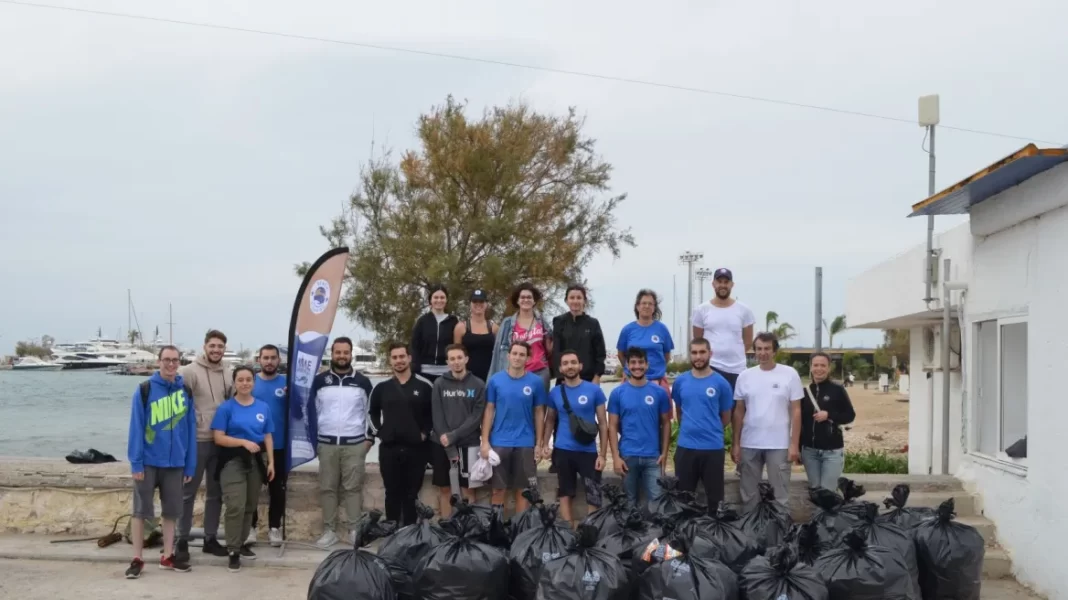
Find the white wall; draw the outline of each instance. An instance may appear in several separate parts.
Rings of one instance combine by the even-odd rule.
[[[910,363],[911,381],[909,397],[909,474],[945,474],[942,469],[943,428],[942,395],[942,370],[925,371],[921,367],[925,359],[923,345],[923,327],[910,328]],[[956,370],[950,373],[950,390],[949,473],[954,473],[959,466],[963,455],[963,448],[961,444],[962,425],[961,416],[963,410],[962,401],[961,373]],[[936,358],[940,361],[941,338],[940,334],[935,337]],[[934,410],[932,422],[932,398]],[[951,360],[951,364],[956,364],[956,360]]]

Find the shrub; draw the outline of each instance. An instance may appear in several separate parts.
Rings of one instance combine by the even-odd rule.
[[[867,452],[846,452],[845,456],[844,473],[857,474],[908,474],[908,462],[907,455],[868,450]]]

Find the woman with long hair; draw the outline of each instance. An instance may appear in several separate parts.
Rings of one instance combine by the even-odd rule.
[[[628,349],[636,347],[645,351],[648,362],[647,379],[656,383],[670,393],[670,385],[666,376],[667,365],[671,360],[671,356],[674,346],[669,328],[660,321],[662,314],[656,292],[650,289],[643,289],[638,292],[635,302],[634,309],[636,320],[628,324],[621,330],[617,343],[617,356],[626,371],[625,355]]]
[[[255,555],[245,542],[249,535],[253,515],[257,506],[262,482],[274,480],[275,470],[272,435],[275,429],[270,405],[252,396],[255,374],[249,366],[239,366],[233,371],[235,394],[218,407],[211,424],[215,444],[219,447],[215,477],[221,484],[224,508],[224,524],[230,571],[240,571],[242,557],[254,559]]]
[[[467,369],[484,382],[488,380],[495,347],[495,337],[499,329],[497,325],[487,318],[487,295],[483,289],[475,289],[470,296],[470,311],[467,319],[456,324],[453,333],[453,343],[463,345],[467,351],[468,359]]]
[[[448,292],[444,285],[437,284],[429,289],[428,296],[429,310],[418,318],[413,327],[410,346],[411,352],[411,372],[422,376],[432,383],[447,371],[446,347],[453,342],[454,330],[458,322],[458,318],[446,312]]]
[[[508,368],[508,357],[513,342],[523,342],[530,346],[530,351],[525,365],[526,371],[537,374],[542,380],[547,393],[551,383],[550,359],[552,350],[552,327],[536,309],[542,300],[542,293],[530,283],[524,282],[511,293],[510,302],[517,312],[503,320],[498,330],[495,342],[495,349],[489,371],[490,376]]]
[[[806,391],[806,398],[801,400],[801,459],[811,488],[821,487],[834,490],[844,467],[844,440],[841,426],[852,423],[856,415],[847,391],[844,387],[830,380],[831,357],[822,351],[811,354],[810,367],[811,382]]]
[[[569,310],[553,319],[553,361],[555,370],[559,373],[561,352],[572,351],[577,354],[582,365],[580,379],[598,384],[605,371],[606,347],[604,336],[598,320],[590,316],[585,312],[588,300],[586,287],[578,284],[572,284],[565,291],[565,301]]]

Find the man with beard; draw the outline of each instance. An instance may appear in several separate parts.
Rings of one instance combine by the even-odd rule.
[[[278,373],[280,362],[279,349],[274,345],[268,344],[261,347],[257,355],[257,361],[260,366],[260,371],[256,376],[252,396],[267,403],[270,407],[274,430],[272,435],[274,459],[276,470],[274,478],[267,483],[269,495],[268,522],[268,540],[271,546],[281,546],[282,540],[281,525],[285,507],[287,473],[286,462],[286,447],[288,431],[288,418],[286,410],[286,376]],[[246,543],[250,545],[256,543],[258,511],[253,513],[253,517],[250,535]]]
[[[233,392],[233,381],[231,371],[221,361],[226,348],[227,338],[220,330],[209,330],[205,336],[204,353],[192,363],[181,368],[179,373],[192,392],[197,420],[197,465],[193,478],[184,485],[182,513],[178,525],[178,547],[175,556],[183,562],[189,562],[189,537],[191,531],[194,505],[199,488],[207,473],[205,508],[204,513],[204,534],[203,553],[227,557],[227,549],[217,541],[217,536],[222,507],[222,491],[219,481],[215,476],[218,450],[210,426],[217,409]]]
[[[657,479],[662,475],[666,467],[671,431],[671,412],[669,395],[659,384],[649,381],[646,375],[649,363],[644,348],[630,347],[625,354],[628,379],[612,391],[608,405],[609,421],[609,440],[612,446],[614,469],[624,480],[625,492],[633,505],[644,506],[638,502],[640,493],[644,488],[646,504],[662,493]]]
[[[679,490],[695,492],[699,482],[703,483],[707,498],[707,507],[713,514],[724,495],[724,431],[730,420],[734,403],[731,385],[724,377],[712,370],[710,363],[712,352],[709,342],[704,337],[691,340],[690,348],[691,370],[679,376],[673,383],[671,396],[675,403],[677,420],[679,424],[677,448],[674,461]]]
[[[371,380],[351,367],[353,343],[348,337],[338,337],[332,343],[330,369],[315,376],[312,382],[308,404],[308,418],[310,438],[316,442],[319,463],[320,495],[323,520],[323,533],[316,545],[326,550],[340,541],[337,534],[339,494],[344,504],[349,534],[347,540],[350,545],[355,543],[357,524],[363,513],[362,490],[367,452],[374,443],[373,437],[368,437],[369,431],[373,434],[369,421],[369,397],[372,391]]]
[[[754,315],[750,308],[730,297],[734,286],[731,269],[720,268],[715,271],[712,284],[715,293],[711,301],[696,308],[692,316],[693,339],[704,338],[708,340],[712,351],[711,367],[722,376],[734,387],[738,377],[747,367],[746,350],[751,347],[753,340]]]
[[[451,344],[446,349],[446,357],[449,370],[435,381],[432,388],[431,405],[433,431],[430,448],[433,471],[432,484],[440,489],[439,511],[442,518],[448,518],[451,514],[451,468],[456,468],[461,492],[472,504],[475,500],[475,494],[468,477],[470,468],[477,459],[480,440],[480,428],[486,403],[486,383],[467,369],[469,357],[466,348],[460,344]]]
[[[392,343],[389,350],[389,362],[394,376],[376,384],[370,396],[370,421],[376,437],[381,443],[379,450],[379,463],[385,491],[385,514],[387,520],[398,522],[400,527],[416,523],[416,502],[424,477],[429,457],[426,444],[432,428],[431,415],[431,385],[421,378],[413,376],[410,368],[411,360],[408,347],[401,343]]]

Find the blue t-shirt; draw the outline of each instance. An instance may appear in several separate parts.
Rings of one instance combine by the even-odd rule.
[[[494,420],[490,434],[490,442],[492,446],[507,447],[535,447],[534,406],[546,406],[547,400],[543,379],[529,371],[519,378],[514,378],[505,370],[492,375],[487,385],[486,402],[495,406]]]
[[[724,433],[720,413],[731,411],[734,405],[733,391],[728,381],[722,376],[715,372],[704,378],[695,377],[690,371],[678,376],[673,383],[671,397],[682,412],[683,417],[678,436],[678,447],[694,450],[720,450],[724,448]]]
[[[266,434],[274,432],[273,419],[270,406],[264,401],[255,398],[250,406],[242,406],[235,398],[231,398],[218,407],[211,424],[211,429],[221,431],[227,436],[262,444]]]
[[[286,432],[287,415],[285,404],[286,375],[278,375],[272,379],[268,380],[262,378],[257,374],[252,394],[256,398],[264,401],[271,407],[272,422],[277,430],[273,432],[273,448],[278,449],[284,449],[286,442]]]
[[[567,397],[572,412],[585,420],[596,423],[596,409],[608,402],[600,386],[583,380],[578,386],[574,387],[567,386]],[[570,428],[568,414],[564,407],[561,389],[564,383],[551,389],[549,396],[550,401],[549,406],[557,411],[558,424],[555,435],[555,447],[563,450],[596,453],[597,449],[597,441],[584,445],[579,443],[573,438]]]
[[[669,330],[661,321],[655,321],[648,326],[643,326],[635,321],[628,324],[621,330],[617,344],[617,350],[625,354],[628,348],[637,347],[646,351],[648,361],[647,380],[657,380],[663,378],[666,374],[667,363],[664,356],[674,349],[673,341]],[[623,366],[625,373],[629,374],[625,360]]]
[[[637,388],[628,381],[613,389],[609,399],[608,412],[619,416],[619,450],[622,457],[660,457],[660,415],[671,413],[670,400],[666,391],[657,384],[650,382]]]

